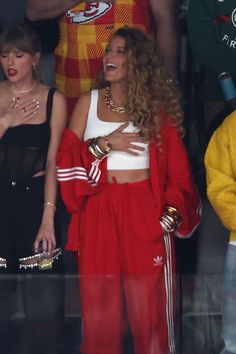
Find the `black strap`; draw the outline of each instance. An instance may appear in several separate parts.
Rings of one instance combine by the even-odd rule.
[[[49,123],[51,119],[52,109],[53,104],[53,100],[54,94],[56,90],[56,88],[52,87],[54,88],[50,88],[48,92],[47,104],[46,109],[46,121]]]

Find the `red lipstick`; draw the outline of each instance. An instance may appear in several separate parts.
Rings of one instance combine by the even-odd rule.
[[[7,70],[8,76],[12,77],[16,75],[17,74],[17,70],[13,69],[9,69]]]

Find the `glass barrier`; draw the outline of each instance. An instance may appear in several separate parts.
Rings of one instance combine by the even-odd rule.
[[[13,302],[14,294],[9,292],[5,294],[8,298],[1,298],[1,311],[0,326],[1,334],[0,353],[23,354],[33,353],[62,354],[79,354],[82,335],[82,320],[78,277],[75,273],[63,276],[45,275],[41,278],[47,277],[49,286],[57,286],[59,292],[63,284],[64,291],[63,300],[60,304],[62,311],[52,320],[50,314],[56,300],[50,297],[47,288],[40,288],[41,276],[1,276],[1,294],[4,284],[18,283],[16,307],[11,316],[9,322],[6,321],[6,310],[9,300]],[[221,335],[222,327],[221,315],[222,289],[223,275],[201,275],[183,274],[177,276],[175,302],[176,300],[175,338],[176,354],[202,354],[219,353],[223,346]],[[105,313],[110,305],[106,292],[100,292],[98,297],[96,289],[109,284],[111,293],[117,285],[116,279],[110,276],[94,277],[80,279],[86,292],[95,292],[94,301],[101,304],[105,310],[102,314],[97,315],[93,304],[85,304],[93,316],[94,325],[96,326],[96,314],[99,321],[105,326],[107,320]],[[129,320],[126,321],[121,354],[134,354],[133,341],[129,324]],[[138,286],[134,288],[133,301],[133,306],[137,305],[140,313],[145,305],[144,299],[146,295],[142,288]],[[43,297],[46,304],[46,313],[41,313],[39,297]],[[156,288],[156,296],[159,308],[164,307],[158,294],[160,288]],[[32,299],[26,299],[25,289],[31,288]],[[32,338],[37,338],[35,349],[31,352],[31,346],[35,345]],[[168,354],[154,350],[149,354]],[[33,313],[29,311],[29,306],[34,309]],[[36,321],[35,318],[41,318],[41,322]],[[30,313],[29,318],[24,313]],[[112,324],[116,323],[114,318]]]

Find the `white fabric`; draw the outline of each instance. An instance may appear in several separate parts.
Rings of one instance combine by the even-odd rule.
[[[149,158],[148,143],[135,143],[135,144],[143,147],[146,149],[143,151],[138,151],[139,155],[134,156],[126,152],[120,151],[112,151],[110,155],[108,156],[107,165],[108,170],[123,170],[142,169],[146,169],[150,166],[149,162]],[[110,122],[102,120],[97,116],[97,112],[98,90],[91,90],[91,97],[90,108],[89,110],[86,129],[84,135],[84,141],[94,137],[108,135],[126,122]],[[129,122],[129,124],[124,130],[124,132],[137,132],[140,130],[134,126],[132,122]]]

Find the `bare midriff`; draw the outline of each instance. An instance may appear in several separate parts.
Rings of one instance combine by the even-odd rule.
[[[136,169],[134,170],[108,170],[108,182],[110,183],[114,183],[114,179],[117,183],[133,183],[141,181],[149,178],[150,176],[150,170],[148,169]]]

